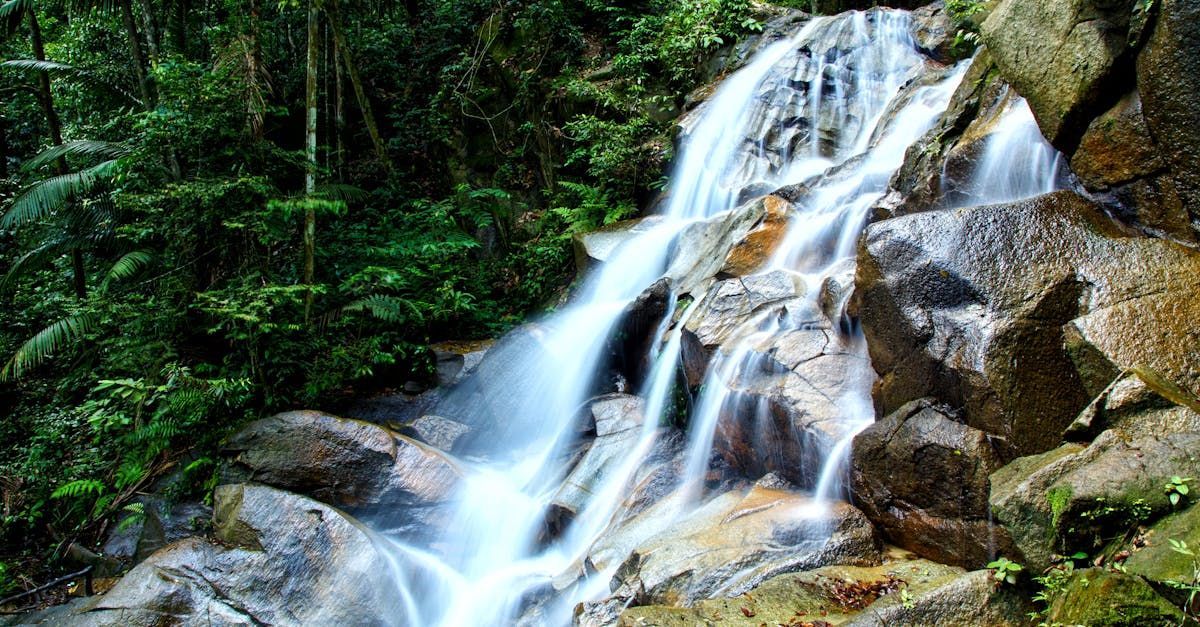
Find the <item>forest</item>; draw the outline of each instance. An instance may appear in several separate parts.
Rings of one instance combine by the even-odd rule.
[[[627,217],[658,190],[671,153],[670,124],[712,48],[756,28],[748,0],[656,1],[616,5],[600,2],[249,2],[5,0],[0,58],[0,272],[5,306],[0,311],[0,434],[4,502],[0,594],[35,580],[70,542],[92,538],[148,482],[174,467],[188,473],[187,486],[200,491],[214,473],[212,447],[234,426],[279,408],[334,405],[338,399],[431,380],[430,342],[495,336],[532,312],[552,307],[573,275],[570,235]]]

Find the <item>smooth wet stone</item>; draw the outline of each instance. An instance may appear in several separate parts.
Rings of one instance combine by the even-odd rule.
[[[993,525],[989,511],[990,475],[1004,464],[989,435],[961,423],[952,410],[923,399],[908,404],[882,420],[875,423],[855,437],[851,455],[851,489],[854,501],[878,527],[886,539],[923,557],[968,568],[981,568],[997,555],[1012,555],[1011,541],[1003,528]]]
[[[433,415],[425,415],[405,425],[402,430],[403,433],[444,452],[451,452],[456,442],[471,430],[468,426],[441,416]]]
[[[370,423],[342,418],[314,411],[293,411],[255,421],[233,436],[225,445],[225,450],[233,456],[225,478],[226,482],[253,481],[311,496],[324,502],[362,514],[399,511],[409,507],[424,507],[442,503],[450,499],[461,475],[456,463],[443,453],[429,446]]]
[[[760,200],[765,209],[761,221],[750,229],[742,240],[737,243],[729,252],[720,273],[735,276],[745,276],[760,270],[770,259],[784,241],[789,231],[790,222],[795,210],[791,204],[778,196],[768,195]]]
[[[1071,192],[1059,192],[1012,203],[909,215],[871,224],[861,242],[854,304],[879,378],[874,394],[877,411],[886,415],[913,399],[929,396],[963,410],[967,425],[1006,440],[1004,458],[1047,450],[1060,443],[1062,433],[1094,396],[1093,376],[1075,352],[1067,351],[1064,325],[1096,311],[1095,325],[1117,338],[1132,314],[1133,302],[1143,298],[1148,313],[1130,349],[1174,368],[1165,374],[1179,373],[1177,384],[1187,386],[1197,357],[1176,342],[1191,335],[1184,322],[1170,317],[1200,284],[1200,254],[1171,242],[1126,234],[1094,205]],[[1107,350],[1121,363],[1117,347]],[[1161,315],[1151,307],[1162,301]],[[1104,333],[1089,334],[1099,342]]]
[[[219,544],[192,537],[163,548],[129,572],[107,593],[91,600],[72,616],[57,619],[57,624],[88,626],[155,626],[165,624],[280,625],[350,624],[361,625],[392,625],[404,611],[390,575],[389,561],[380,550],[379,540],[352,518],[320,502],[262,485],[225,485],[216,490],[214,522]]]
[[[874,531],[862,513],[845,503],[834,503],[825,512],[814,507],[812,499],[801,494],[756,486],[747,492],[727,492],[680,519],[671,521],[641,542],[624,558],[611,583],[615,598],[637,599],[640,604],[689,604],[705,598],[741,594],[770,577],[787,572],[831,564],[875,565],[881,559]],[[678,504],[666,500],[640,514],[642,524],[662,520]],[[606,561],[599,555],[592,562],[601,568]],[[639,520],[630,522],[635,532]],[[609,555],[621,554],[619,547]]]
[[[1179,608],[1155,592],[1151,586],[1138,577],[1122,573],[1115,573],[1099,568],[1076,570],[1068,579],[1063,590],[1055,597],[1046,619],[1058,624],[1087,625],[1091,627],[1126,627],[1160,625],[1196,625],[1196,621],[1188,619]]]
[[[593,231],[575,234],[572,238],[576,267],[578,272],[583,273],[606,261],[621,244],[651,229],[660,222],[660,218],[650,217],[620,221]]]

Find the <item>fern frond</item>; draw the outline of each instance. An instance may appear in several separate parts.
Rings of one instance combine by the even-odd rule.
[[[55,238],[25,253],[14,262],[0,282],[0,294],[5,294],[11,291],[17,278],[29,271],[46,265],[53,259],[63,254],[67,248],[64,244],[65,238]]]
[[[0,67],[4,67],[45,72],[73,73],[80,72],[75,66],[68,64],[53,61],[32,59],[13,59],[0,62]]]
[[[98,319],[94,314],[85,313],[66,317],[50,325],[25,342],[14,354],[0,372],[0,382],[19,378],[29,370],[43,364],[54,354],[69,344],[79,340],[98,326]]]
[[[353,202],[365,199],[369,195],[366,191],[356,186],[347,184],[333,183],[317,185],[313,195],[318,198],[347,203]]]
[[[106,160],[112,160],[128,155],[130,151],[126,147],[109,142],[93,140],[77,140],[50,147],[26,161],[22,165],[22,170],[27,172],[35,170],[62,157],[100,157]]]
[[[18,196],[0,221],[0,228],[8,229],[42,219],[62,207],[68,199],[88,193],[100,183],[108,179],[116,168],[118,160],[108,160],[82,170],[45,179],[30,186]]]
[[[151,262],[152,256],[149,252],[140,250],[127,253],[115,262],[102,282],[100,288],[102,292],[107,290],[111,283],[122,281],[136,274]]]
[[[95,85],[106,89],[125,98],[129,101],[136,104],[143,104],[139,98],[121,87],[107,81],[101,77],[86,70],[69,64],[52,61],[43,61],[35,59],[13,59],[0,62],[0,68],[6,68],[59,74],[78,83]]]
[[[422,318],[420,310],[409,300],[393,296],[375,294],[355,301],[345,306],[342,310],[350,312],[366,312],[378,319],[392,323],[403,323],[411,317],[418,319]]]
[[[89,495],[101,495],[105,490],[105,486],[101,481],[93,479],[81,479],[66,483],[53,491],[50,497],[54,499],[67,498],[74,498]]]

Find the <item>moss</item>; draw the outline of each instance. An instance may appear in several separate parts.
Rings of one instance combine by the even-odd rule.
[[[1068,485],[1054,487],[1049,490],[1046,497],[1051,509],[1052,516],[1051,525],[1051,532],[1054,533],[1058,528],[1061,517],[1065,510],[1073,494],[1072,487]]]

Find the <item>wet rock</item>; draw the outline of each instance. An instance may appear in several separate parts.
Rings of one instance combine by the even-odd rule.
[[[638,604],[688,605],[705,598],[739,595],[777,574],[832,564],[872,565],[881,561],[873,528],[861,513],[845,503],[835,503],[827,509],[816,506],[810,498],[796,493],[756,487],[746,492],[726,492],[679,520],[663,519],[677,509],[679,503],[664,501],[642,513],[631,525],[657,523],[660,528],[637,546],[620,565],[611,584],[615,598],[635,599]],[[609,555],[624,555],[623,551],[601,545],[592,562],[602,567],[606,550]]]
[[[444,452],[451,452],[456,442],[471,430],[468,426],[441,416],[433,415],[425,415],[409,423],[402,428],[401,433],[414,438]]]
[[[1191,504],[1184,510],[1171,515],[1154,524],[1143,536],[1144,545],[1135,547],[1125,565],[1128,572],[1141,577],[1155,584],[1160,591],[1178,606],[1186,600],[1186,591],[1177,589],[1172,592],[1170,582],[1192,582],[1195,576],[1195,556],[1182,553],[1172,547],[1171,541],[1181,542],[1194,551],[1194,547],[1200,547],[1200,507]]]
[[[945,8],[945,3],[939,0],[916,9],[911,12],[911,17],[914,26],[913,31],[914,39],[921,50],[935,60],[944,63],[952,61],[956,56],[952,50],[955,37],[956,29]]]
[[[733,276],[745,276],[760,270],[768,261],[787,235],[789,225],[794,209],[790,203],[778,196],[768,195],[760,200],[764,207],[764,213],[759,223],[753,226],[741,241],[732,248],[726,257],[725,263],[720,273]]]
[[[353,519],[320,502],[260,485],[228,485],[219,487],[215,495],[215,526],[220,545],[192,537],[164,548],[125,575],[109,592],[84,605],[82,611],[58,623],[66,625],[117,625],[126,626],[174,624],[282,625],[331,624],[389,625],[404,612],[389,575],[389,564],[372,534]]]
[[[490,339],[483,341],[455,342],[443,342],[429,346],[434,354],[438,387],[445,387],[452,386],[460,381],[474,370],[493,343]]]
[[[661,217],[648,217],[621,221],[590,232],[575,234],[572,239],[576,268],[579,273],[583,273],[605,261],[618,246],[632,238],[653,228],[661,222]]]
[[[615,326],[609,349],[612,354],[613,366],[626,381],[640,381],[644,379],[652,365],[649,357],[654,343],[659,338],[657,333],[670,306],[672,288],[670,280],[663,278],[650,285],[627,306]],[[626,390],[618,389],[620,393]]]
[[[1087,625],[1091,627],[1128,627],[1146,625],[1178,625],[1195,624],[1195,621],[1189,621],[1180,610],[1158,594],[1144,581],[1128,574],[1111,572],[1098,568],[1091,568],[1076,571],[1070,576],[1063,589],[1049,608],[1048,620],[1058,624]]]
[[[1066,437],[1071,440],[1089,442],[1104,429],[1115,429],[1129,437],[1134,437],[1175,432],[1200,432],[1200,402],[1164,379],[1141,368],[1135,368],[1115,379],[1080,414],[1067,430]]]
[[[872,224],[861,241],[854,303],[880,380],[873,391],[878,414],[887,415],[910,400],[928,396],[963,410],[967,425],[1004,439],[1003,458],[1046,450],[1058,444],[1064,430],[1093,397],[1086,368],[1077,373],[1078,355],[1065,351],[1063,326],[1089,313],[1112,308],[1112,313],[1100,313],[1094,324],[1115,330],[1127,309],[1119,304],[1147,297],[1145,307],[1159,301],[1182,303],[1170,295],[1194,293],[1200,280],[1200,255],[1164,240],[1128,236],[1102,214],[1099,208],[1071,192],[1058,192],[1014,203],[910,215]],[[1144,322],[1133,345],[1156,346],[1166,367],[1191,361],[1174,341],[1187,335],[1178,322],[1167,320],[1169,306]],[[1178,371],[1190,374],[1191,365]]]
[[[636,626],[725,625],[752,627],[793,624],[798,620],[821,620],[831,624],[841,624],[864,611],[897,596],[902,587],[914,596],[960,576],[962,570],[925,560],[897,559],[872,567],[848,566],[832,566],[772,577],[744,595],[701,600],[690,607],[650,606],[631,607],[620,614],[618,625],[632,627]]]
[[[1123,532],[1139,522],[1151,520],[1172,509],[1162,486],[1173,476],[1194,476],[1200,472],[1200,433],[1190,432],[1157,434],[1131,438],[1118,431],[1110,430],[1103,433],[1085,449],[1072,443],[1040,455],[1017,460],[993,474],[990,502],[997,522],[1004,525],[1029,566],[1037,573],[1051,564],[1053,554],[1070,554],[1079,550],[1091,554],[1098,548],[1091,544],[1096,539]]]
[[[1169,167],[1169,179],[1183,207],[1188,209],[1194,231],[1200,230],[1200,133],[1196,129],[1200,128],[1200,55],[1195,51],[1200,50],[1200,6],[1190,0],[1162,0],[1156,4],[1159,13],[1154,21],[1154,28],[1137,59],[1137,88],[1141,96],[1146,124],[1159,149],[1158,155]]]
[[[988,435],[961,423],[953,411],[923,399],[908,404],[884,419],[873,424],[855,438],[852,451],[851,487],[854,500],[888,540],[923,557],[959,566],[981,568],[998,554],[1012,554],[1011,543],[1003,529],[991,524],[988,501],[990,490],[989,475],[1003,465]]]
[[[665,274],[671,281],[677,294],[700,294],[724,265],[730,250],[746,238],[751,229],[762,221],[765,211],[764,203],[753,202],[708,219],[692,223],[682,229],[671,245],[668,258],[671,260]]]
[[[1050,2],[1039,0],[1002,0],[981,25],[981,37],[1004,76],[1028,101],[1045,136],[1060,150],[1071,153],[1091,119],[1109,106],[1102,99],[1122,79],[1120,63],[1129,52],[1134,1],[1065,0]]]
[[[324,502],[362,514],[415,506],[428,506],[448,500],[461,474],[452,460],[437,450],[373,424],[341,418],[313,411],[294,411],[253,422],[229,440],[225,449],[234,455],[226,476],[227,481],[254,481],[312,496]]]
[[[605,483],[624,470],[620,463],[639,442],[644,421],[643,400],[636,396],[621,394],[611,394],[592,404],[590,411],[592,417],[596,435],[583,457],[572,469],[551,501],[548,516],[548,525],[551,535],[559,534],[601,489]]]
[[[883,627],[895,625],[950,625],[1000,627],[1017,627],[1029,624],[1028,616],[1035,608],[1023,593],[1009,586],[996,586],[991,571],[981,570],[968,573],[935,587],[914,593],[907,604],[895,595],[888,595],[845,624],[848,627]]]

